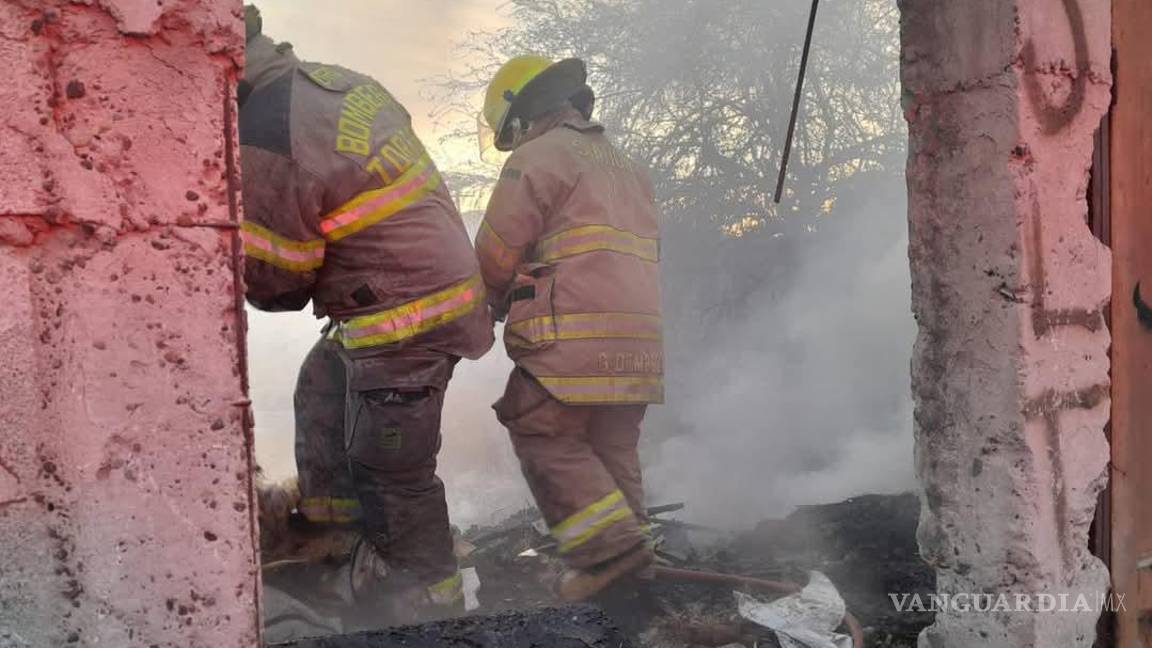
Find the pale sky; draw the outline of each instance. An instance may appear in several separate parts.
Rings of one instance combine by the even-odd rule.
[[[264,32],[277,41],[290,41],[300,59],[341,65],[372,76],[406,106],[414,118],[416,131],[443,170],[479,152],[473,141],[447,151],[438,145],[438,134],[428,115],[436,108],[429,103],[422,81],[449,73],[458,62],[454,46],[470,32],[492,29],[504,24],[499,9],[507,0],[420,0],[411,3],[392,0],[264,0],[257,3],[264,18]],[[444,416],[440,475],[447,484],[454,522],[462,525],[484,521],[501,510],[506,515],[530,503],[509,444],[489,405],[499,397],[511,365],[499,345],[479,362],[462,361],[450,386]],[[292,394],[300,362],[318,337],[321,323],[308,312],[268,314],[249,309],[249,360],[256,424],[257,459],[271,477],[278,480],[294,474]]]

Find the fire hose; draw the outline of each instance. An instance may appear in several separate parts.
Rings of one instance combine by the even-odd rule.
[[[803,589],[800,585],[791,582],[777,581],[739,575],[705,571],[690,570],[663,566],[655,566],[655,577],[666,580],[702,584],[720,584],[732,586],[742,586],[782,595],[794,594]],[[851,613],[846,611],[843,622],[852,638],[854,648],[863,648],[864,644],[863,629],[859,622]]]

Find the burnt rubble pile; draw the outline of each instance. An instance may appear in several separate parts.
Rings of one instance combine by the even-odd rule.
[[[935,574],[919,557],[915,536],[920,504],[913,493],[895,495],[865,495],[834,504],[799,507],[786,518],[763,521],[749,531],[732,536],[668,517],[681,507],[656,507],[658,554],[670,566],[805,584],[809,571],[816,570],[828,576],[863,627],[867,646],[915,646],[918,632],[933,621],[931,612],[897,611],[889,594],[919,594],[923,597],[935,590]],[[670,582],[659,579],[638,596],[609,595],[601,603],[616,622],[644,645],[672,646],[667,632],[651,632],[672,625],[695,639],[682,645],[723,645],[739,635],[725,631],[708,632],[707,627],[738,627],[731,585]],[[511,610],[553,603],[544,575],[549,573],[548,539],[534,511],[525,511],[495,528],[470,530],[465,536],[475,549],[465,561],[477,569],[483,586],[478,596],[484,610]],[[772,639],[758,638],[760,646],[774,645]],[[703,637],[710,634],[718,637],[715,644]]]
[[[913,494],[867,495],[828,505],[802,506],[784,519],[765,520],[748,531],[732,535],[675,519],[682,505],[655,507],[657,553],[666,567],[718,574],[738,574],[766,580],[804,584],[810,571],[820,571],[830,579],[862,627],[866,647],[915,647],[918,632],[933,621],[931,612],[898,611],[888,594],[929,594],[935,590],[935,574],[919,559],[915,536],[920,504]],[[546,528],[534,510],[525,510],[490,528],[472,528],[459,537],[457,549],[462,567],[476,570],[481,586],[475,595],[479,605],[468,618],[405,629],[386,629],[367,635],[346,635],[348,643],[335,636],[320,642],[291,644],[300,647],[422,645],[438,632],[448,632],[463,645],[491,645],[484,642],[500,635],[514,645],[523,638],[540,646],[569,646],[564,612],[557,613],[550,583],[560,567]],[[741,619],[737,613],[733,589],[748,589],[724,582],[688,582],[659,576],[654,581],[608,593],[597,602],[610,622],[574,614],[571,623],[589,623],[588,633],[627,637],[634,645],[652,648],[692,648],[736,645],[769,647],[777,645],[772,632]],[[307,601],[311,612],[345,617],[337,625],[346,631],[370,629],[341,610],[339,601],[320,601],[314,592],[296,592],[301,586],[285,585],[284,572],[267,573],[266,584],[276,583],[298,599]],[[319,584],[330,577],[311,575],[299,582]],[[505,635],[507,628],[527,628],[527,634]],[[295,567],[294,578],[303,574]]]
[[[751,568],[799,571],[816,570],[823,572],[836,586],[851,612],[856,615],[864,627],[869,646],[915,646],[917,633],[933,621],[932,612],[898,611],[889,594],[919,594],[923,599],[935,591],[935,573],[919,556],[915,533],[919,517],[919,501],[913,493],[896,495],[864,495],[834,504],[800,507],[783,520],[769,520],[737,538],[724,549],[724,553],[740,565]]]

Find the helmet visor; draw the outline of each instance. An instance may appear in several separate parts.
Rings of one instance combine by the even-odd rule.
[[[481,162],[488,164],[502,165],[508,156],[508,152],[498,149],[496,145],[496,134],[489,125],[482,110],[477,116],[476,122],[477,134],[478,155]]]

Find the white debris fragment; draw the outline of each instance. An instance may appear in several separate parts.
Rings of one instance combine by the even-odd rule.
[[[481,583],[477,572],[474,567],[469,567],[461,570],[463,592],[466,611],[472,611],[478,609],[480,605],[477,596]]]
[[[809,574],[809,584],[799,592],[767,603],[738,591],[734,592],[739,613],[743,618],[775,631],[781,648],[854,648],[851,637],[834,632],[842,622],[846,612],[846,605],[833,585],[824,574],[814,571]]]

